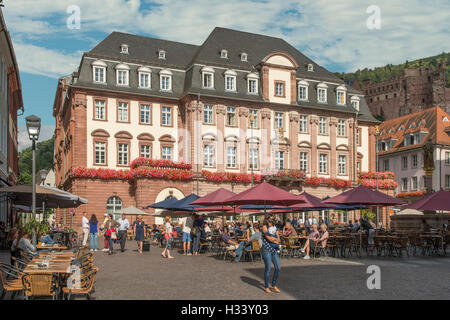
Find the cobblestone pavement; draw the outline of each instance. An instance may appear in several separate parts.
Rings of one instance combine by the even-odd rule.
[[[95,298],[100,299],[225,299],[373,299],[450,299],[450,257],[382,258],[384,257],[339,259],[327,257],[307,261],[295,258],[281,260],[282,269],[278,284],[281,294],[267,294],[262,291],[264,266],[262,262],[248,262],[232,263],[215,258],[212,254],[203,254],[199,256],[184,256],[175,251],[175,259],[169,260],[161,257],[162,248],[152,246],[150,252],[138,253],[134,242],[128,242],[126,251],[122,253],[118,250],[112,257],[101,251],[95,253],[95,265],[101,268],[97,276]],[[366,285],[369,275],[366,268],[370,265],[378,265],[381,270],[381,290],[369,290]],[[0,260],[6,261],[9,256],[7,252],[0,252]]]

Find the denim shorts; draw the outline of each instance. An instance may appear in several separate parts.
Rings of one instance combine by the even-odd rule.
[[[192,241],[191,234],[189,233],[183,232],[183,242],[190,242]]]

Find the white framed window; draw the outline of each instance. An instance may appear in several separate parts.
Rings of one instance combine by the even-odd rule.
[[[114,197],[111,197],[107,200],[106,211],[107,214],[114,214],[120,210],[122,209],[122,199],[116,196],[112,196]]]
[[[118,146],[118,165],[122,166],[126,166],[128,165],[129,157],[129,145],[127,144],[123,144],[119,143]]]
[[[97,120],[106,120],[106,102],[107,101],[103,100],[96,99],[94,103],[95,105],[95,110],[94,119]]]
[[[319,173],[322,174],[327,174],[328,170],[328,155],[326,154],[320,154],[319,157]]]
[[[93,82],[98,83],[106,83],[106,71],[107,65],[104,61],[98,60],[92,63],[93,71]]]
[[[139,72],[139,86],[140,88],[144,88],[148,89],[151,88],[151,73],[147,72]]]
[[[205,145],[204,148],[204,166],[207,167],[213,167],[214,165],[214,150],[213,145]]]
[[[300,115],[299,118],[299,122],[300,132],[303,133],[307,133],[308,131],[308,117],[305,115]]]
[[[213,75],[214,74],[210,73],[203,72],[202,77],[203,75],[203,82],[202,80],[203,86],[203,88],[214,88]]]
[[[161,125],[164,126],[172,126],[172,108],[164,106],[161,109]]]
[[[301,85],[298,88],[298,99],[302,101],[307,101],[308,99],[308,87]]]
[[[313,72],[314,71],[314,67],[313,64],[308,64],[308,66],[307,67],[309,72]]]
[[[220,53],[221,58],[226,59],[228,58],[228,51],[224,49],[221,50],[221,55]]]
[[[416,154],[412,155],[411,162],[412,160],[411,167],[413,168],[417,168],[418,166],[418,156],[419,155]]]
[[[256,79],[248,79],[248,93],[253,94],[257,94],[258,92],[258,80]]]
[[[402,178],[401,181],[402,182],[401,185],[401,191],[403,192],[407,192],[408,190],[408,179],[406,178]]]
[[[143,124],[150,124],[151,122],[151,106],[146,104],[141,104],[140,107],[140,122]]]
[[[228,146],[227,149],[227,167],[230,168],[236,168],[236,147],[234,146]]]
[[[235,107],[227,107],[226,113],[227,121],[227,126],[232,126],[232,127],[236,126],[236,111]]]
[[[327,101],[327,90],[328,86],[326,84],[322,83],[318,85],[317,90],[317,99],[319,103],[326,103]]]
[[[275,84],[275,96],[280,97],[284,97],[285,93],[284,88],[284,84],[285,83],[276,81]]]
[[[285,152],[283,151],[276,151],[275,154],[275,168],[279,170],[283,170],[285,167]]]
[[[345,105],[345,95],[346,95],[345,91],[337,91],[337,104],[340,105]]]
[[[450,152],[445,152],[445,163],[446,165],[450,165]]]
[[[402,169],[405,170],[408,168],[408,158],[407,156],[403,156],[401,159],[403,160],[401,160],[402,162]]]
[[[344,155],[339,155],[338,158],[338,171],[339,175],[346,175],[346,156]]]
[[[105,165],[106,163],[106,142],[95,142],[95,164],[98,165]]]
[[[258,111],[253,109],[250,109],[249,112],[249,128],[253,129],[257,129],[258,127]],[[253,122],[250,121],[251,118],[253,118]]]
[[[323,117],[320,117],[319,120],[319,134],[326,135],[328,133],[327,126],[327,118]]]
[[[308,153],[306,152],[300,152],[300,170],[304,172],[308,172]]]
[[[129,84],[129,71],[130,69],[128,65],[124,64],[118,64],[116,67],[116,84],[120,86],[128,86]]]
[[[158,52],[158,58],[164,60],[166,59],[166,51],[160,49]]]
[[[353,96],[351,99],[351,104],[353,108],[359,111],[360,103],[360,98],[357,96]]]
[[[445,187],[446,189],[450,189],[450,175],[445,175]]]
[[[245,53],[241,53],[241,61],[246,62],[248,61],[248,54],[244,52]]]
[[[104,67],[94,66],[93,69],[94,76],[93,80],[94,82],[103,83],[105,82],[105,76],[106,68]]]
[[[118,103],[118,121],[121,122],[128,122],[129,120],[129,107],[127,102],[123,102],[121,101],[119,102]]]
[[[338,120],[338,136],[344,137],[345,135],[346,137],[346,121],[344,120]]]
[[[126,44],[122,44],[120,48],[121,48],[121,53],[123,53],[128,54],[129,52],[129,46]]]
[[[383,161],[384,165],[384,171],[388,171],[390,170],[389,163],[389,159],[387,159]]]
[[[418,178],[415,176],[411,178],[411,190],[418,190]]]
[[[166,75],[162,75],[161,77],[161,81],[160,86],[162,91],[170,91],[171,89],[171,76]]]
[[[226,75],[225,78],[225,90],[230,91],[236,91],[236,76]]]
[[[203,122],[206,124],[213,124],[214,120],[213,113],[213,106],[211,105],[204,105],[203,110]]]
[[[168,146],[163,146],[161,150],[162,154],[162,159],[164,159],[171,160],[172,158],[172,147]]]
[[[275,130],[276,129],[283,128],[284,126],[283,119],[284,117],[283,113],[279,112],[275,112],[274,121]]]
[[[259,149],[255,147],[250,147],[249,150],[249,168],[251,169],[258,170],[259,154]]]
[[[151,146],[149,145],[141,145],[140,148],[140,157],[149,158],[151,158]]]

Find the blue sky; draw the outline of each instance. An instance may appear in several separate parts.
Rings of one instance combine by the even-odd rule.
[[[380,66],[389,63],[397,64],[405,61],[450,51],[450,2],[446,0],[411,0],[403,1],[381,0],[374,1],[356,0],[282,0],[230,0],[225,2],[221,0],[54,0],[4,0],[3,13],[13,41],[21,73],[25,110],[24,116],[19,118],[19,126],[23,127],[25,115],[35,114],[42,118],[43,128],[43,139],[50,137],[54,126],[52,108],[57,79],[74,71],[78,66],[82,53],[91,49],[112,31],[120,31],[195,44],[201,44],[214,27],[218,26],[282,37],[305,54],[331,71],[353,71],[359,68]],[[66,22],[69,16],[66,8],[74,4],[80,8],[80,29],[70,30]],[[374,5],[380,9],[381,29],[369,29],[366,22],[373,12],[367,13],[367,8]]]

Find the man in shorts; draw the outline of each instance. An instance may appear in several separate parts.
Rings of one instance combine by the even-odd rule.
[[[185,221],[183,223],[183,229],[182,227],[183,235],[183,249],[184,255],[193,255],[190,251],[191,243],[192,242],[191,231],[193,227],[194,222],[193,221],[192,215],[187,217]]]

